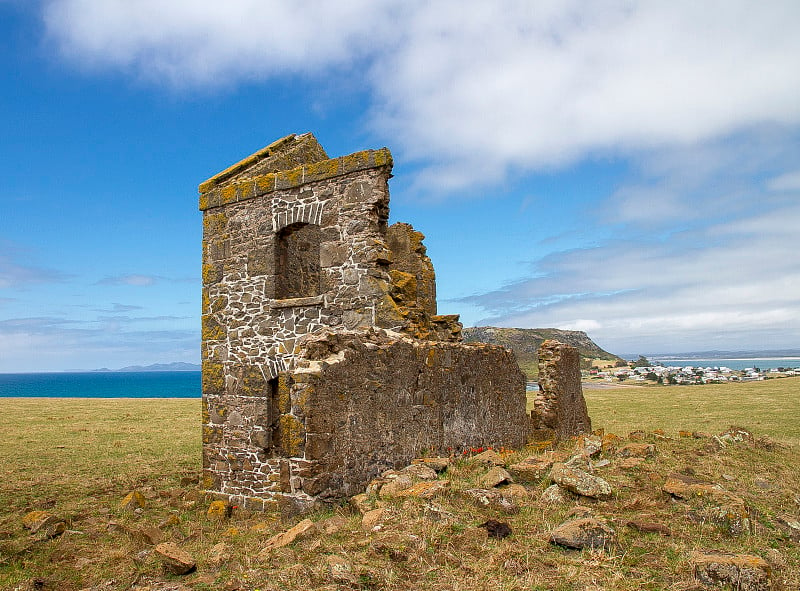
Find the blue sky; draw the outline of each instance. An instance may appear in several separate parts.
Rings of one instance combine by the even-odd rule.
[[[331,156],[387,145],[395,156],[391,219],[410,222],[423,233],[437,271],[440,312],[461,314],[465,325],[579,328],[613,353],[800,348],[800,7],[796,1],[720,2],[560,1],[556,2],[369,0],[289,2],[257,1],[0,0],[0,371],[48,371],[199,360],[199,322],[201,217],[197,209],[197,185],[223,168],[288,133],[314,132]]]

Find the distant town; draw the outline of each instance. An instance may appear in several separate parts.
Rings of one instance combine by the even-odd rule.
[[[595,381],[615,382],[619,383],[632,382],[672,385],[685,385],[736,382],[757,381],[773,378],[796,376],[800,374],[800,369],[789,367],[759,367],[757,359],[753,361],[753,366],[742,369],[732,369],[723,365],[714,366],[670,365],[655,361],[651,362],[641,356],[637,361],[626,363],[618,363],[613,366],[601,367],[595,366],[581,372],[583,379],[590,382]]]

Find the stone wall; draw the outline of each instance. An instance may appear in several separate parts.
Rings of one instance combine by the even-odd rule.
[[[534,409],[531,414],[533,428],[539,437],[553,436],[561,440],[591,432],[591,422],[582,391],[580,367],[580,354],[577,348],[552,340],[545,340],[538,351],[539,365],[539,392],[534,401]]]
[[[501,347],[461,345],[458,316],[437,314],[434,270],[419,233],[406,223],[387,227],[392,156],[384,147],[330,160],[311,134],[285,137],[200,184],[200,207],[204,215],[202,329],[205,488],[250,506],[280,503],[304,505],[348,493],[382,470],[423,451],[491,444],[520,445],[526,432],[524,380],[511,354]]]

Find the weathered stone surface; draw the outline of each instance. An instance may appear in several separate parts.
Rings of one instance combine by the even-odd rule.
[[[450,483],[448,480],[437,480],[435,481],[425,481],[419,482],[397,493],[396,497],[414,497],[426,499],[429,499],[448,490]]]
[[[202,262],[203,488],[246,510],[280,508],[285,514],[307,509],[329,499],[353,495],[388,468],[397,469],[423,453],[443,455],[483,446],[521,447],[527,439],[524,378],[511,352],[499,346],[460,343],[461,326],[456,316],[437,315],[434,269],[422,241],[424,236],[407,224],[388,225],[388,185],[393,161],[387,148],[330,159],[311,134],[283,138],[200,184],[203,229]]]
[[[576,348],[551,340],[545,340],[538,351],[539,365],[539,392],[534,401],[534,409],[531,414],[534,430],[551,430],[558,439],[565,439],[591,432],[591,422],[582,392],[580,370],[580,355]]]
[[[656,452],[655,445],[646,443],[639,443],[633,442],[624,445],[617,450],[616,455],[623,458],[635,457],[644,458],[653,457]]]
[[[568,548],[579,549],[591,548],[592,549],[609,547],[615,543],[615,530],[596,518],[580,518],[565,522],[552,531],[550,537],[551,542]]]
[[[701,583],[711,586],[728,586],[739,591],[769,591],[772,587],[772,572],[768,563],[758,556],[742,554],[737,555],[729,554],[694,552],[691,556],[690,561],[694,576]]]
[[[221,520],[225,518],[227,512],[228,506],[226,502],[220,500],[216,500],[211,502],[207,511],[207,517],[212,520]]]
[[[667,477],[662,490],[676,498],[687,499],[695,497],[714,497],[727,494],[719,485],[700,480],[688,475],[677,473],[671,473]]]
[[[145,508],[146,504],[145,498],[140,491],[132,491],[124,497],[120,503],[119,508],[125,510],[134,510],[138,508]]]
[[[574,493],[582,496],[604,500],[611,498],[612,490],[608,482],[601,478],[594,476],[583,470],[568,465],[563,463],[554,463],[550,476],[553,481],[560,486]]]
[[[572,500],[571,492],[557,484],[553,484],[544,490],[539,499],[542,503],[549,504],[564,504]]]
[[[788,515],[780,515],[775,518],[775,521],[778,525],[791,540],[796,542],[800,540],[800,520]]]
[[[133,538],[145,544],[153,546],[160,544],[164,538],[164,534],[159,528],[152,526],[144,526],[130,531]]]
[[[63,520],[60,519],[53,514],[47,511],[33,511],[26,514],[22,519],[23,528],[24,527],[34,534],[51,529],[55,531],[57,524],[62,523],[63,525]],[[64,527],[59,533],[63,533],[65,529]]]
[[[412,465],[424,465],[434,470],[435,472],[440,473],[444,472],[449,466],[450,461],[448,457],[426,457],[422,458],[416,458],[412,460]]]
[[[325,560],[329,574],[335,582],[351,584],[356,582],[357,578],[353,572],[353,567],[350,561],[340,556],[334,555],[329,555],[324,558]]]
[[[491,488],[499,486],[503,484],[508,484],[513,483],[513,478],[505,469],[499,466],[493,466],[480,480],[480,485],[486,488]]]
[[[271,550],[285,546],[290,544],[297,540],[308,537],[316,531],[316,525],[309,519],[304,519],[291,528],[281,533],[277,534],[268,540],[261,552],[261,554],[267,553]]]
[[[196,567],[196,562],[192,556],[187,552],[183,550],[173,543],[168,542],[159,544],[154,549],[159,558],[168,572],[178,575],[183,575],[193,571]]]
[[[416,479],[423,480],[436,480],[438,477],[437,471],[429,465],[423,464],[413,464],[414,463],[402,469],[403,473],[407,474]]]
[[[219,542],[213,546],[209,552],[208,559],[208,564],[214,568],[219,568],[225,563],[232,559],[232,555],[231,548],[224,542]]]
[[[537,482],[546,476],[550,471],[555,460],[553,457],[539,457],[533,456],[522,461],[511,465],[508,468],[509,473],[517,480],[525,482]]]
[[[519,508],[512,498],[503,494],[499,489],[467,489],[462,491],[463,496],[473,501],[476,505],[489,508],[509,514],[513,514],[518,512]]]
[[[388,515],[388,510],[385,508],[377,508],[368,511],[363,514],[362,521],[362,527],[369,530],[379,526]]]
[[[477,462],[495,466],[505,466],[505,461],[501,455],[496,452],[492,449],[488,449],[475,455],[472,459]]]

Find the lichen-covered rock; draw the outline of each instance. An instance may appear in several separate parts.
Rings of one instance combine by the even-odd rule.
[[[554,483],[574,493],[582,496],[604,500],[611,498],[612,494],[612,490],[610,484],[600,477],[594,476],[583,470],[568,465],[563,463],[555,463],[552,468],[550,476]]]
[[[691,556],[690,563],[695,578],[704,585],[715,586],[728,586],[739,591],[769,591],[772,587],[772,572],[768,563],[760,557],[755,555],[694,552]]]
[[[519,512],[519,506],[510,498],[497,489],[467,489],[460,492],[463,496],[471,500],[478,506],[489,508],[509,514],[513,514]]]
[[[569,548],[578,549],[591,548],[589,549],[606,548],[614,544],[616,540],[616,534],[613,528],[598,519],[589,517],[570,520],[560,525],[550,533],[550,542]]]
[[[503,484],[508,484],[513,483],[513,479],[509,473],[503,468],[499,466],[493,466],[480,480],[481,487],[490,488],[498,487]]]
[[[157,545],[154,550],[167,571],[173,574],[182,575],[192,572],[196,567],[196,561],[189,553],[183,550],[175,544],[170,542],[166,542]]]
[[[534,410],[531,414],[535,429],[550,430],[561,440],[591,432],[591,422],[582,392],[580,370],[580,356],[577,348],[552,340],[545,340],[538,351],[539,365],[539,392],[534,401]]]
[[[508,468],[509,473],[517,480],[525,482],[537,482],[546,476],[550,471],[555,460],[551,457],[539,457],[533,456],[522,461],[511,465]]]
[[[290,544],[297,540],[308,537],[316,531],[316,525],[309,519],[304,519],[291,528],[270,538],[262,549],[261,554],[263,555],[274,549],[282,547]]]
[[[558,505],[572,501],[571,492],[557,484],[553,484],[543,491],[539,499],[541,503],[550,504],[554,504]]]
[[[656,451],[654,444],[632,442],[621,447],[616,451],[616,455],[623,458],[637,457],[642,458],[646,458],[654,456]]]
[[[133,510],[146,507],[146,500],[142,493],[134,490],[129,493],[122,499],[119,505],[120,509],[127,510]]]

